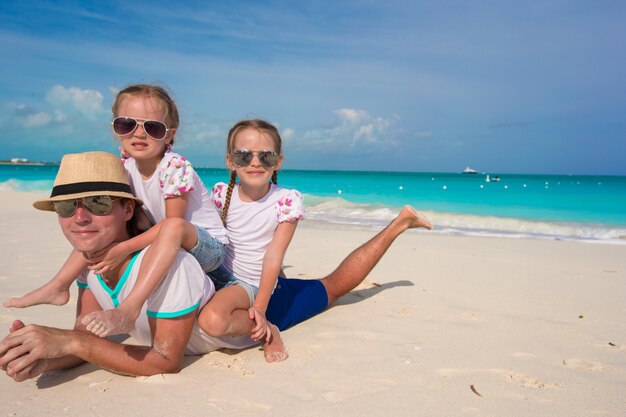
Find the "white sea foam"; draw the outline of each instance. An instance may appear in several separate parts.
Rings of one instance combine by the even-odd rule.
[[[10,179],[0,183],[0,190],[20,191],[27,192],[48,192],[52,189],[53,185],[53,181],[51,180],[25,181],[16,179]]]
[[[501,236],[515,238],[535,238],[573,240],[597,241],[626,244],[626,229],[611,227],[605,225],[591,224],[537,221],[521,219],[442,212],[424,211],[434,225],[434,233],[486,236]],[[381,227],[387,224],[399,212],[399,207],[390,207],[379,205],[352,203],[338,197],[332,198],[322,198],[311,196],[306,196],[306,217],[313,220],[321,220],[333,223]]]

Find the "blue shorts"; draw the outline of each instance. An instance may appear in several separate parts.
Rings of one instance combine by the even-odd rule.
[[[220,266],[214,270],[206,273],[215,285],[216,290],[222,290],[220,289],[233,285],[241,286],[247,294],[250,302],[250,306],[251,308],[258,293],[258,288],[238,278],[224,267]]]
[[[196,229],[198,237],[198,240],[196,244],[189,252],[197,260],[204,271],[207,272],[211,271],[217,268],[223,261],[225,252],[225,245],[209,234],[207,230],[201,227],[194,225]]]
[[[310,280],[278,278],[277,285],[270,299],[266,313],[267,320],[276,325],[281,331],[301,322],[324,311],[328,305],[328,297],[324,285],[318,280]]]

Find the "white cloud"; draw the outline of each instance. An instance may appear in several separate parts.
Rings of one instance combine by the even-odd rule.
[[[54,120],[57,122],[62,122],[66,120],[66,117],[64,113],[59,110],[55,110]]]
[[[294,138],[295,132],[295,130],[291,128],[287,128],[283,130],[281,134],[281,138],[286,141],[288,141]]]
[[[359,109],[342,108],[334,111],[339,119],[339,123],[329,127],[325,127],[309,130],[299,137],[295,135],[292,147],[301,149],[322,148],[330,152],[356,151],[371,152],[384,151],[396,147],[398,143],[397,137],[402,133],[397,124],[401,118],[395,115],[389,118],[379,117],[372,117],[367,111]]]
[[[27,110],[27,106],[23,104],[15,104],[14,107],[17,112],[23,112]]]
[[[367,111],[354,109],[344,108],[340,108],[342,109],[335,110],[334,113],[337,114],[342,121],[352,123],[357,123],[362,120],[367,119],[371,116],[366,112]]]
[[[61,85],[54,85],[47,94],[46,100],[56,107],[65,108],[77,111],[90,119],[94,119],[101,115],[105,110],[103,106],[103,95],[97,90],[82,89],[75,87],[65,87]]]
[[[228,129],[219,123],[208,123],[203,121],[197,122],[192,115],[189,120],[189,124],[184,124],[177,130],[174,150],[191,150],[198,147],[222,151],[225,147],[225,139]]]
[[[217,140],[222,141],[225,136],[221,130],[217,128],[208,128],[202,130],[193,136],[195,140],[192,142],[203,143],[209,142],[213,143]]]
[[[13,110],[14,114],[19,117],[24,117],[32,114],[35,113],[31,108],[24,104],[9,102],[7,105],[9,109]]]
[[[40,127],[48,125],[52,119],[52,118],[49,114],[44,112],[39,112],[41,113],[32,114],[25,117],[22,123],[26,128]]]

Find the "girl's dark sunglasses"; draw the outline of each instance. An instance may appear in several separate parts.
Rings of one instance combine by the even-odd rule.
[[[145,120],[128,117],[116,117],[111,123],[114,133],[120,136],[124,136],[134,132],[138,125],[141,125],[148,136],[155,140],[164,140],[169,129],[163,122],[152,120]]]
[[[236,149],[231,155],[232,162],[236,165],[240,167],[246,167],[250,165],[255,155],[257,155],[259,161],[263,167],[268,168],[272,168],[278,164],[279,159],[279,155],[274,151],[266,150],[255,152],[245,149]]]
[[[113,201],[120,199],[118,198],[112,198],[109,196],[90,196],[77,199],[57,201],[53,202],[55,212],[61,217],[68,218],[74,215],[80,202],[84,208],[94,215],[101,216],[105,215],[111,212],[113,205]]]

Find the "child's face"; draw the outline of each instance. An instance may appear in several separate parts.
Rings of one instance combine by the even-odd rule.
[[[134,158],[141,161],[154,160],[160,160],[165,151],[165,147],[171,142],[176,129],[169,129],[164,139],[160,140],[156,140],[146,134],[144,127],[139,123],[133,132],[122,136],[116,135],[124,151]],[[148,120],[158,121],[165,123],[165,117],[160,104],[158,100],[147,96],[129,96],[121,101],[118,110],[116,117],[127,117],[135,119],[141,122]]]
[[[248,166],[243,167],[235,164],[230,154],[226,156],[226,161],[230,171],[235,170],[243,186],[253,186],[266,187],[275,171],[279,170],[282,163],[282,154],[278,159],[278,163],[273,167],[268,168],[262,165],[257,152],[264,151],[275,151],[275,146],[270,136],[255,129],[249,128],[241,131],[234,137],[232,151],[244,149],[254,153],[252,160]]]

